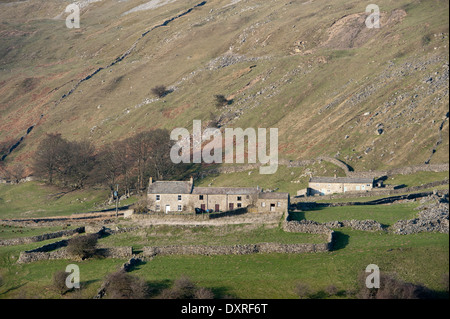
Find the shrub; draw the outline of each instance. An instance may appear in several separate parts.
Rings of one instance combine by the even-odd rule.
[[[214,96],[216,100],[216,107],[219,108],[220,108],[228,104],[229,102],[225,96],[223,95],[216,95]]]
[[[168,92],[166,86],[162,85],[159,85],[151,89],[152,93],[159,98],[160,98],[164,97],[167,93]]]
[[[68,275],[69,274],[64,271],[58,271],[53,274],[52,283],[52,285],[55,290],[62,295],[69,291],[69,290],[66,285],[66,279]]]
[[[67,248],[68,253],[74,257],[81,258],[83,260],[91,257],[95,255],[97,249],[96,248],[97,244],[98,236],[97,234],[88,234],[90,235],[77,236],[69,240]]]
[[[131,207],[136,214],[144,214],[149,212],[149,202],[146,198],[142,198],[144,199],[139,200],[131,206]]]
[[[122,270],[116,272],[109,275],[106,280],[106,294],[108,298],[115,299],[145,299],[148,295],[148,288],[146,283],[141,279],[137,277],[131,275]]]
[[[308,298],[310,296],[311,292],[310,286],[308,284],[304,283],[297,283],[296,288],[295,286],[294,292],[298,295],[300,299]]]
[[[214,294],[211,290],[207,288],[202,287],[198,289],[197,289],[194,294],[194,298],[197,299],[214,299]]]
[[[176,280],[171,288],[164,289],[159,297],[162,299],[213,299],[215,294],[209,289],[201,287],[199,289],[196,285],[191,279],[185,276],[183,276]]]
[[[336,286],[334,285],[330,285],[325,288],[325,293],[326,293],[330,296],[336,295],[338,292],[338,290]]]
[[[414,284],[402,281],[394,274],[380,273],[380,288],[367,288],[365,285],[365,276],[364,274],[360,276],[360,289],[357,295],[358,298],[363,299],[423,299],[433,297],[432,291],[420,284]]]

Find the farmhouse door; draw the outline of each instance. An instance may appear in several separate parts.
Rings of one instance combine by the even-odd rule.
[[[270,204],[270,211],[275,211],[275,204]]]
[[[201,204],[201,208],[202,210],[206,210],[206,205],[205,204]]]
[[[166,213],[170,212],[170,205],[166,205],[165,208],[165,213],[168,214]]]
[[[220,210],[220,208],[219,204],[215,204],[215,212],[219,212]]]
[[[234,208],[234,203],[229,203],[229,210],[233,210]]]

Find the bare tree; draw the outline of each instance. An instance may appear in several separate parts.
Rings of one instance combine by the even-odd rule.
[[[145,299],[148,295],[148,287],[144,280],[126,273],[123,269],[116,272],[109,275],[106,279],[106,294],[108,298],[115,299]]]
[[[91,173],[95,165],[96,160],[94,155],[95,151],[94,147],[88,140],[83,140],[79,142],[72,142],[70,146],[70,150],[68,152],[71,156],[69,164],[72,168],[70,178],[75,188],[83,188]]]
[[[98,234],[88,234],[90,235],[77,236],[69,240],[67,247],[67,252],[74,257],[77,257],[83,259],[89,258],[95,255],[97,250],[97,246]]]
[[[169,178],[174,175],[177,171],[177,166],[172,161],[170,157],[170,152],[171,148],[174,144],[174,142],[170,140],[170,133],[166,130],[158,129],[153,131],[152,130],[151,149],[151,155],[149,159],[149,163],[148,168],[150,175],[155,177],[160,180]]]
[[[144,173],[149,161],[151,157],[151,153],[153,152],[155,147],[158,145],[158,141],[155,140],[152,131],[146,131],[137,134],[127,140],[131,152],[131,156],[137,170],[137,189],[141,192],[144,188]]]
[[[21,182],[19,181],[24,178],[25,168],[23,164],[21,163],[16,163],[9,168],[9,172],[10,178],[13,182],[17,183]]]
[[[35,155],[33,167],[34,173],[37,177],[46,178],[50,184],[53,184],[55,175],[57,174],[60,158],[60,153],[64,150],[65,142],[61,135],[56,133],[52,134],[50,133],[42,140]]]

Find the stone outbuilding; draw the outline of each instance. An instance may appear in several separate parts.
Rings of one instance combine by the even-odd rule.
[[[361,192],[372,191],[374,182],[373,178],[362,178],[340,177],[311,177],[309,181],[309,186],[307,190],[307,196],[324,195],[328,195],[336,193],[357,192]]]

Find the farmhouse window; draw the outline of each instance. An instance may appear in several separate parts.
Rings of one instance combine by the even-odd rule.
[[[199,200],[204,200],[204,195],[199,195]]]
[[[156,195],[156,201],[159,201],[160,199],[160,195]]]
[[[237,207],[240,208],[242,207],[242,204],[241,203],[237,203]]]
[[[242,200],[242,196],[237,196],[237,201],[241,201]]]
[[[161,206],[160,205],[156,205],[156,211],[160,211],[161,210]]]
[[[182,211],[182,205],[178,205],[178,211]]]
[[[281,202],[277,202],[277,207],[281,207]]]
[[[265,202],[261,202],[261,207],[265,207],[265,205],[266,207]]]
[[[182,195],[178,195],[178,201],[181,201],[182,199]]]

